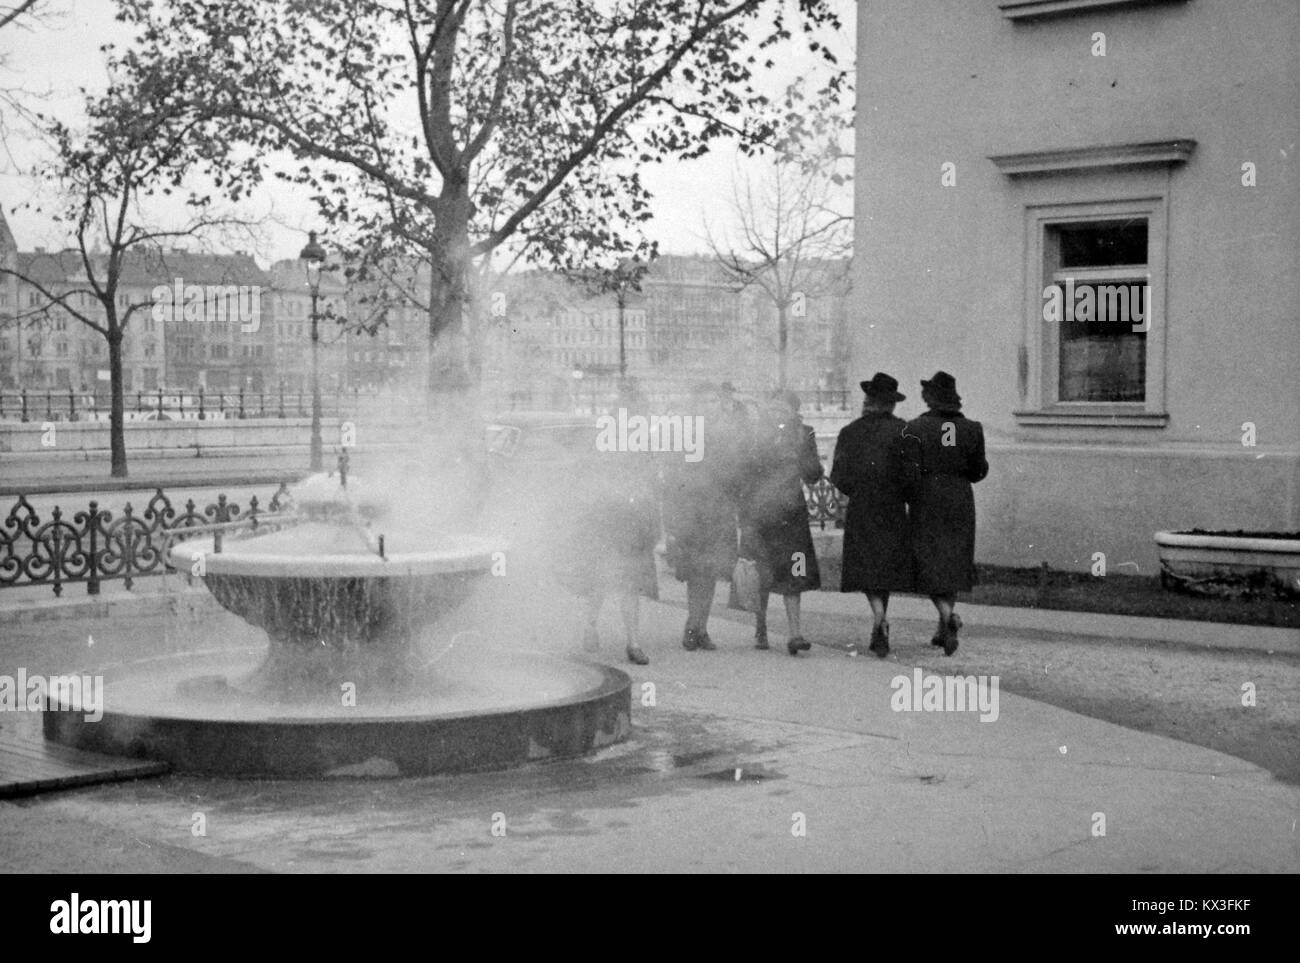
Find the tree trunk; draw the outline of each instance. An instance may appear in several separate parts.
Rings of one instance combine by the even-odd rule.
[[[625,289],[619,289],[617,299],[618,312],[619,366],[620,391],[626,387],[627,372],[625,312],[627,297]]]
[[[466,322],[469,258],[468,227],[471,207],[465,183],[447,184],[435,214],[437,222],[430,283],[427,401],[430,419],[426,429],[430,445],[438,452],[439,490],[446,493],[438,512],[447,525],[471,525],[481,509],[486,488],[483,484],[485,449],[478,388],[471,366],[466,340]]]
[[[788,306],[782,302],[778,307],[778,387],[782,389],[786,388],[787,378],[788,315]]]
[[[114,319],[109,318],[108,346],[110,381],[110,424],[111,476],[115,478],[126,478],[128,473],[124,432],[124,396],[122,350],[122,332]]]
[[[471,386],[465,340],[466,273],[468,268],[468,228],[470,205],[466,184],[448,182],[436,210],[436,237],[432,260],[429,317],[429,371],[428,390],[432,400],[463,392]]]

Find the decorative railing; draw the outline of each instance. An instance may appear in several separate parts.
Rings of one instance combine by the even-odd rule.
[[[810,486],[804,485],[804,492],[811,524],[825,530],[829,522],[835,528],[843,528],[845,513],[847,506],[847,498],[835,488],[828,478],[824,477]]]
[[[121,578],[129,589],[136,577],[164,574],[167,569],[166,554],[174,542],[211,532],[218,541],[226,530],[279,527],[288,504],[288,490],[283,482],[263,510],[256,496],[251,497],[246,512],[223,494],[200,512],[192,498],[179,513],[160,488],[156,492],[139,515],[128,501],[117,518],[94,502],[68,520],[57,505],[44,522],[24,496],[20,496],[0,526],[0,588],[49,584],[59,596],[65,583],[85,582],[88,595],[99,594],[100,583]]]
[[[167,553],[174,543],[200,535],[213,535],[219,552],[221,538],[228,533],[250,534],[283,526],[292,502],[284,482],[263,507],[256,495],[251,497],[246,511],[222,494],[200,511],[192,498],[178,511],[160,488],[139,514],[128,501],[118,517],[94,501],[68,519],[60,507],[54,507],[45,521],[24,496],[19,496],[0,525],[0,588],[50,584],[58,597],[67,583],[86,583],[89,596],[99,594],[101,582],[120,578],[129,589],[135,578],[167,573]],[[825,477],[805,490],[810,524],[821,528],[842,528],[847,501]],[[347,461],[342,460],[339,469],[346,479]]]

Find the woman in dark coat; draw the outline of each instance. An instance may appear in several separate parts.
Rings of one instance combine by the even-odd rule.
[[[915,479],[910,505],[910,524],[917,590],[930,595],[938,613],[939,626],[931,644],[942,646],[949,657],[957,648],[961,621],[954,611],[955,593],[972,589],[975,581],[974,553],[976,520],[972,485],[986,478],[988,471],[982,425],[964,418],[954,376],[939,370],[930,381],[921,381],[922,397],[930,410],[906,425],[906,449]]]
[[[703,428],[701,458],[691,462],[681,455],[671,455],[665,463],[665,486],[663,513],[668,563],[687,588],[687,618],[682,643],[687,650],[713,650],[717,648],[707,634],[707,624],[718,580],[731,578],[736,559],[736,514],[745,441],[733,413],[724,409],[718,386],[705,383],[695,385],[684,419],[699,417]]]
[[[889,652],[889,625],[886,613],[891,592],[914,592],[914,574],[906,505],[908,464],[903,453],[903,433],[907,423],[893,414],[896,403],[906,398],[897,391],[898,380],[881,372],[860,384],[866,396],[861,417],[841,430],[835,447],[831,483],[849,499],[844,528],[841,592],[865,592],[874,618],[869,650],[883,659]]]
[[[789,627],[787,649],[792,656],[812,648],[800,631],[800,594],[820,588],[820,575],[811,535],[808,511],[802,485],[816,483],[824,474],[816,446],[815,432],[799,418],[799,398],[793,391],[777,391],[772,394],[756,428],[748,473],[749,479],[741,513],[742,553],[758,561],[761,587],[760,604],[756,617],[756,648],[768,649],[766,611],[770,593],[782,595]]]
[[[647,452],[602,452],[592,448],[569,481],[567,500],[570,511],[565,513],[567,531],[563,543],[564,562],[559,569],[560,582],[584,598],[585,622],[583,648],[593,653],[599,650],[598,618],[606,596],[616,595],[624,629],[627,659],[634,664],[645,665],[649,660],[639,645],[639,596],[658,600],[658,583],[654,552],[659,530],[657,488],[658,456]],[[617,418],[620,406],[632,415],[648,415],[649,402],[629,384],[623,385],[611,416]]]

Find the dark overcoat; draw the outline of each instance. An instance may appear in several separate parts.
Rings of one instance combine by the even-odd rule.
[[[667,561],[679,581],[730,579],[737,557],[737,514],[748,442],[748,427],[739,417],[731,416],[706,426],[700,461],[688,462],[679,454],[665,455],[663,515],[667,544]]]
[[[907,425],[903,419],[887,413],[867,413],[841,430],[836,443],[831,478],[835,487],[849,499],[844,529],[841,591],[877,593],[914,591],[915,580],[906,504],[909,463],[904,455],[903,432]]]
[[[657,600],[658,583],[654,552],[659,533],[659,512],[656,485],[657,466],[654,455],[646,453],[618,452],[589,455],[575,464],[578,470],[567,481],[566,499],[569,509],[558,529],[560,555],[557,579],[562,585],[582,596],[617,594],[627,591]]]
[[[976,519],[972,485],[987,477],[988,470],[982,425],[963,416],[959,411],[933,409],[907,423],[904,448],[913,476],[909,520],[917,591],[934,596],[969,590],[975,583],[974,555]]]
[[[789,595],[820,589],[820,573],[811,534],[809,516],[803,485],[816,483],[824,474],[817,448],[814,429],[797,418],[786,424],[762,426],[756,429],[747,472],[747,484],[742,504],[741,523],[745,538],[744,554],[757,559],[763,588],[776,594]]]

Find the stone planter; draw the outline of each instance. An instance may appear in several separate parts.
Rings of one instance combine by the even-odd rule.
[[[1195,530],[1188,532],[1157,532],[1155,536],[1161,563],[1161,579],[1164,587],[1217,596],[1257,595],[1261,596],[1300,597],[1300,533],[1240,532],[1211,532]]]

